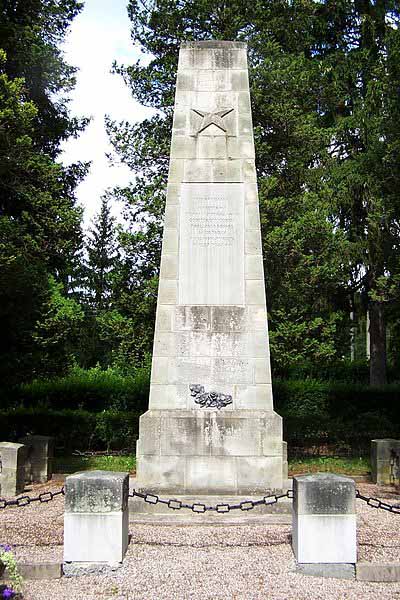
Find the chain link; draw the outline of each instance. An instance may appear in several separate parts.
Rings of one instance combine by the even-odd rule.
[[[21,496],[13,500],[8,500],[0,498],[0,510],[10,506],[23,507],[35,502],[48,503],[56,497],[60,495],[65,495],[65,490],[64,485],[59,491],[53,492],[49,491],[40,493],[37,497],[32,497],[25,495]]]
[[[209,506],[199,502],[188,504],[176,499],[164,499],[155,494],[140,492],[134,489],[129,493],[129,497],[136,497],[141,499],[150,504],[163,504],[173,510],[188,509],[195,513],[204,513],[208,511],[214,511],[221,514],[225,514],[233,510],[239,510],[246,512],[253,509],[257,506],[266,505],[268,506],[276,503],[283,498],[293,498],[293,491],[289,490],[283,494],[267,496],[257,500],[244,500],[237,504],[221,503],[214,506]]]
[[[196,502],[189,504],[176,499],[167,499],[161,498],[156,494],[136,491],[134,488],[129,494],[129,497],[137,497],[152,505],[158,504],[163,504],[172,510],[188,509],[195,513],[204,513],[210,511],[214,511],[221,514],[225,514],[233,510],[239,510],[246,512],[253,509],[258,506],[269,506],[277,503],[284,498],[293,499],[293,490],[287,490],[284,494],[266,496],[256,500],[249,499],[236,504],[220,503],[214,506],[209,506],[200,502]],[[65,495],[64,485],[61,489],[55,492],[49,491],[43,492],[35,497],[24,495],[12,500],[8,500],[0,498],[0,510],[10,506],[23,507],[27,506],[34,502],[47,503],[51,501],[59,495]],[[361,494],[359,490],[356,490],[356,498],[366,502],[370,507],[387,511],[396,514],[400,514],[400,504],[396,505],[392,505],[373,497],[368,497]]]
[[[400,514],[400,505],[392,505],[378,499],[378,498],[363,496],[358,489],[356,492],[356,498],[357,498],[367,503],[367,505],[373,508],[381,509],[395,514]]]

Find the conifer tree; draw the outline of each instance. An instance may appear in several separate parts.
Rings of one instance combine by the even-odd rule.
[[[101,206],[98,215],[94,218],[92,227],[89,229],[86,243],[87,259],[86,271],[87,275],[87,283],[86,285],[90,303],[95,312],[100,312],[108,307],[112,290],[112,284],[113,272],[116,266],[118,259],[117,235],[116,226],[116,219],[112,216],[109,198],[106,195],[101,198]]]
[[[139,182],[129,190],[119,191],[136,226],[142,222],[144,234],[148,236],[146,224],[149,214],[157,224],[161,221],[178,50],[181,41],[193,39],[238,39],[248,42],[253,115],[271,331],[272,356],[281,366],[297,360],[311,359],[315,362],[345,355],[349,347],[348,317],[354,293],[361,294],[371,316],[371,383],[384,383],[386,366],[384,331],[388,303],[398,303],[399,200],[395,190],[399,188],[399,3],[376,3],[369,0],[334,2],[330,0],[297,2],[277,1],[251,3],[198,0],[180,3],[159,0],[150,6],[137,0],[129,2],[133,41],[154,57],[147,65],[116,66],[115,70],[123,76],[136,99],[158,111],[154,117],[134,126],[109,123],[109,130],[116,150],[124,161],[140,174]]]
[[[67,367],[65,339],[58,336],[56,322],[62,317],[68,332],[67,319],[79,319],[79,307],[73,302],[68,304],[68,310],[61,310],[60,294],[67,294],[77,265],[82,244],[81,220],[83,211],[77,206],[74,189],[86,172],[86,165],[78,163],[66,169],[57,160],[61,141],[78,133],[85,123],[69,118],[66,96],[74,82],[73,71],[63,60],[58,44],[62,41],[73,18],[83,5],[75,0],[29,0],[22,2],[15,0],[0,1],[0,149],[0,316],[3,344],[0,354],[0,380],[3,385],[28,379],[40,374],[44,347],[51,348],[61,359],[51,367],[56,372]],[[51,325],[52,315],[56,321]]]

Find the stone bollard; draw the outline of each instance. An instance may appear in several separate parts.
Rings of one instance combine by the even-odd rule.
[[[28,449],[25,445],[19,443],[5,442],[0,442],[0,497],[20,495],[24,490],[25,480],[25,466]]]
[[[122,562],[128,545],[128,507],[129,477],[127,473],[100,471],[94,471],[77,473],[66,478],[65,485],[64,546],[64,563],[73,563],[64,565],[64,574],[71,575],[79,573],[81,568],[91,571],[101,569],[102,565],[115,566]]]
[[[25,476],[26,481],[30,483],[44,483],[51,479],[53,467],[54,443],[54,438],[52,437],[39,435],[27,435],[19,440],[20,442],[28,447],[28,455],[26,463]]]
[[[398,482],[400,475],[399,471],[400,453],[400,440],[386,438],[388,439],[375,439],[371,441],[371,476],[372,482],[381,485],[389,485]]]
[[[300,566],[299,570],[303,573],[342,577],[354,576],[354,564],[356,560],[356,527],[355,486],[354,480],[348,477],[327,473],[319,473],[293,477],[293,511],[292,544],[295,557]]]

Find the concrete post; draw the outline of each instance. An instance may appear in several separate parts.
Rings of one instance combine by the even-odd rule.
[[[64,563],[73,563],[77,566],[115,565],[122,562],[128,545],[128,504],[129,482],[128,474],[105,471],[89,471],[75,474],[67,477],[65,484],[64,546]]]
[[[382,485],[389,485],[397,482],[400,476],[399,470],[400,454],[400,440],[386,438],[388,439],[375,439],[371,441],[371,477],[373,482]]]
[[[2,497],[18,495],[24,491],[25,479],[25,465],[27,453],[27,447],[22,444],[9,442],[0,442],[0,496]]]
[[[319,473],[293,477],[293,549],[297,562],[301,564],[350,564],[353,572],[356,559],[356,520],[355,497],[355,483],[351,478],[328,473]],[[315,574],[314,566],[311,573]]]
[[[43,483],[51,479],[53,467],[54,445],[54,438],[52,437],[39,435],[29,435],[19,439],[20,443],[25,444],[28,448],[28,453],[25,471],[25,478],[28,483]]]

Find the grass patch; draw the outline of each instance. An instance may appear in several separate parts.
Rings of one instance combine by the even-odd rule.
[[[63,456],[54,458],[54,473],[70,474],[81,471],[94,470],[99,470],[116,471],[134,473],[136,469],[136,457],[132,456]]]
[[[289,460],[289,475],[312,472],[331,472],[348,475],[364,475],[370,472],[371,468],[369,459],[365,457],[353,458],[321,457],[308,457],[301,459],[295,459]]]
[[[127,472],[134,474],[136,470],[136,456],[106,456],[63,456],[54,458],[54,473],[68,474],[80,471],[95,470],[103,470]],[[289,475],[312,472],[331,472],[349,475],[364,475],[371,471],[370,460],[366,457],[354,458],[320,457],[307,457],[302,459],[295,459],[289,460]]]

